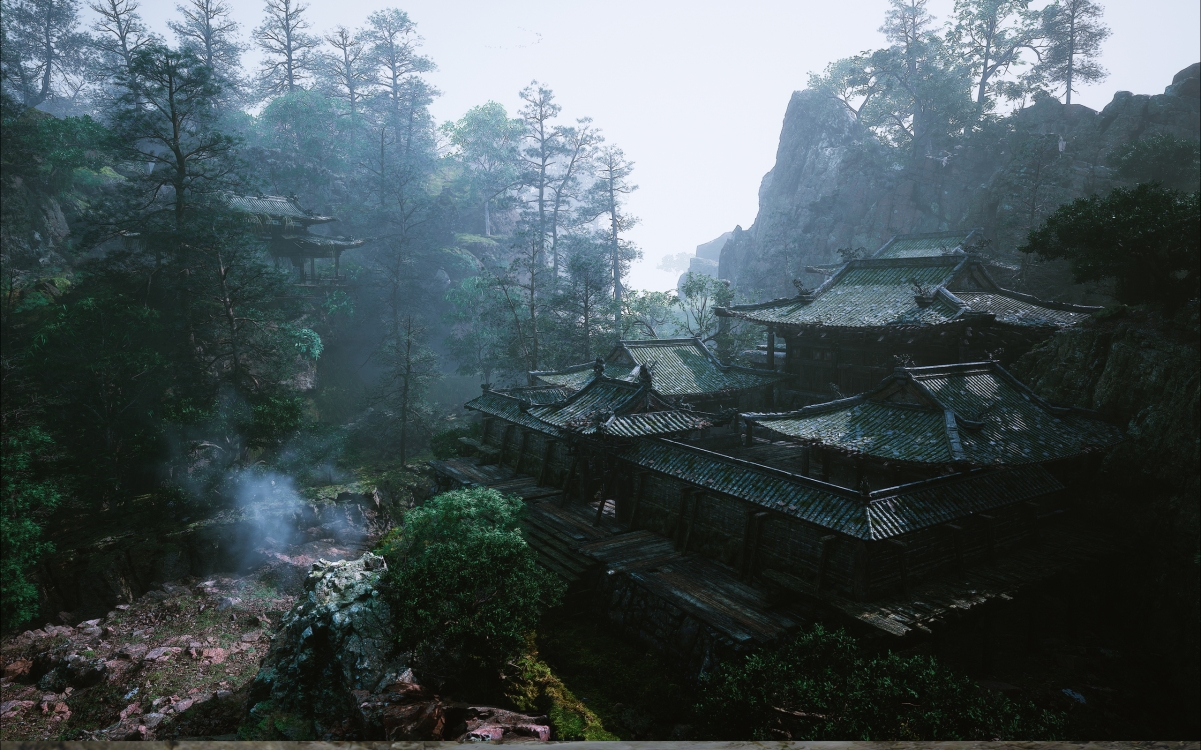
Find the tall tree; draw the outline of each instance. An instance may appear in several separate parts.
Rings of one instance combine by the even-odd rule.
[[[520,178],[518,146],[523,126],[522,121],[509,119],[502,104],[491,102],[471,108],[459,121],[444,126],[444,130],[456,150],[456,155],[466,168],[471,184],[472,191],[482,205],[485,237],[492,235],[491,207],[493,203],[518,185]]]
[[[100,67],[97,72],[105,78],[129,77],[128,72],[132,64],[135,53],[144,46],[154,40],[137,12],[139,5],[135,0],[98,0],[88,7],[98,16],[93,28],[97,34],[93,39],[93,43],[100,53]],[[137,81],[129,81],[135,85]]]
[[[550,221],[551,232],[552,280],[557,283],[560,269],[559,240],[564,217],[569,213],[571,203],[582,197],[579,191],[583,185],[582,176],[593,164],[597,149],[603,138],[592,124],[591,118],[579,118],[575,127],[558,127],[560,155],[559,164],[550,187],[553,194],[553,204]]]
[[[162,229],[177,233],[177,240],[194,205],[229,187],[233,177],[234,139],[218,131],[214,101],[220,91],[211,69],[193,53],[151,43],[135,51],[128,75],[138,81],[138,92],[127,86],[124,98],[113,117],[113,128],[129,162],[147,167],[130,176],[126,184],[142,196],[136,231],[147,231],[154,223],[146,224],[152,215],[168,217]]]
[[[82,55],[87,45],[87,36],[78,31],[78,0],[5,0],[0,7],[3,30],[3,78],[6,85],[24,106],[36,107],[61,94],[63,84],[78,73],[83,63]]]
[[[612,146],[606,146],[597,157],[597,179],[592,188],[592,199],[595,215],[608,215],[609,233],[608,239],[610,260],[610,269],[614,303],[614,330],[622,330],[621,312],[623,297],[623,277],[631,260],[637,255],[637,251],[627,242],[621,239],[621,234],[634,226],[638,220],[624,211],[625,197],[639,188],[628,181],[635,165],[626,159],[622,150]]]
[[[1026,11],[1030,0],[956,0],[954,11],[954,23],[950,31],[951,46],[960,52],[969,63],[971,70],[977,81],[976,102],[982,109],[989,109],[991,93],[1005,90],[1000,79],[1013,67],[1022,64],[1021,56],[1022,50],[1033,50],[1039,32],[1036,14]]]
[[[371,61],[375,71],[375,82],[381,92],[386,112],[386,121],[403,140],[405,156],[412,150],[413,140],[421,113],[434,93],[419,75],[434,69],[434,62],[416,52],[420,41],[415,25],[404,12],[396,8],[373,12],[368,18],[366,36],[371,45]]]
[[[566,244],[565,261],[565,277],[557,287],[552,306],[564,335],[561,348],[563,357],[572,362],[591,360],[597,353],[598,346],[611,345],[614,331],[609,322],[612,313],[611,278],[605,237],[597,238],[582,234],[574,234]]]
[[[254,32],[255,38],[264,55],[260,75],[260,86],[264,95],[268,96],[291,93],[303,88],[313,71],[313,50],[319,46],[319,38],[306,32],[311,26],[303,14],[309,7],[298,0],[266,0],[264,21]]]
[[[343,26],[339,26],[325,36],[325,40],[333,49],[333,53],[322,53],[322,77],[326,79],[331,95],[345,102],[352,118],[356,118],[360,110],[361,100],[368,94],[372,79],[365,55],[367,49],[361,31],[352,31]]]
[[[551,175],[552,167],[562,148],[561,132],[552,122],[559,114],[562,108],[554,102],[554,93],[534,80],[531,84],[519,93],[524,104],[518,112],[524,125],[521,154],[525,174],[524,182],[533,195],[527,200],[534,215],[529,222],[530,239],[536,262],[544,263],[548,224],[548,206],[550,202]]]
[[[1110,29],[1101,22],[1103,7],[1089,0],[1057,0],[1042,11],[1042,32],[1046,40],[1046,48],[1040,68],[1044,80],[1063,86],[1066,104],[1070,104],[1075,84],[1102,81],[1108,72],[1097,63],[1102,42],[1111,34]]]
[[[177,5],[176,8],[182,19],[168,22],[180,45],[195,52],[205,65],[212,69],[228,95],[233,92],[241,69],[241,55],[245,48],[239,37],[239,24],[232,19],[230,9],[224,0],[187,0],[184,4]]]

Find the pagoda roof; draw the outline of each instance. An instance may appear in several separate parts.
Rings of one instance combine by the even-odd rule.
[[[874,258],[900,258],[933,257],[955,254],[963,255],[973,240],[979,237],[981,233],[979,229],[957,231],[895,235],[869,257]]]
[[[1100,309],[1043,300],[999,287],[989,274],[983,262],[975,256],[956,251],[950,254],[907,257],[875,257],[850,261],[814,291],[765,303],[718,308],[719,315],[736,317],[764,325],[803,328],[863,329],[924,327],[941,325],[973,318],[994,319],[1011,325],[1060,327],[1074,325]]]
[[[1053,461],[1111,447],[1123,439],[1119,429],[1086,410],[1050,405],[994,361],[929,367],[899,368],[871,392],[782,414],[745,414],[744,420],[788,439],[888,461],[931,464],[1018,465]]]
[[[271,245],[271,253],[278,257],[301,257],[305,258],[316,257],[333,257],[343,251],[360,247],[366,243],[367,239],[358,239],[303,233],[305,234],[288,234],[273,238]]]
[[[652,372],[654,389],[659,395],[673,397],[692,397],[735,392],[770,385],[782,379],[787,375],[757,369],[724,364],[697,338],[621,340],[604,361],[604,374],[607,379],[634,380],[639,368],[646,367]],[[593,378],[595,364],[587,363],[553,371],[534,371],[529,373],[532,381],[579,389]]]
[[[253,215],[259,217],[261,222],[267,224],[293,224],[308,225],[325,223],[336,221],[334,217],[317,215],[300,207],[297,198],[290,196],[246,196],[226,193],[225,199],[227,206],[234,212]]]

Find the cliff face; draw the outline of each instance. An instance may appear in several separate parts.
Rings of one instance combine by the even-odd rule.
[[[1041,100],[1001,122],[984,127],[951,151],[899,164],[840,104],[811,90],[794,92],[785,116],[775,165],[761,182],[757,220],[748,231],[736,231],[721,253],[719,273],[749,297],[771,297],[791,293],[790,278],[802,277],[804,266],[839,261],[838,248],[875,249],[893,234],[982,227],[995,253],[1012,253],[1034,213],[1044,215],[1057,204],[1115,185],[1104,160],[1115,147],[1162,132],[1183,138],[1201,138],[1201,62],[1181,71],[1162,94],[1152,96],[1118,92],[1101,113],[1080,105],[1066,106],[1053,99]],[[1049,171],[1033,178],[1032,163]],[[1047,153],[1030,153],[1031,142]]]

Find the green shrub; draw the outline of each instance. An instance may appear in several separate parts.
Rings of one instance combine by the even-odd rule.
[[[404,525],[385,538],[380,548],[390,566],[384,584],[391,601],[401,646],[415,649],[421,659],[446,674],[479,669],[493,669],[520,655],[543,610],[559,601],[563,587],[559,580],[537,565],[534,551],[526,544],[519,527],[523,501],[489,489],[475,488],[441,494],[406,514]]]
[[[480,425],[474,423],[468,426],[454,427],[437,433],[430,438],[429,445],[431,452],[436,459],[443,460],[457,456],[462,455],[461,450],[464,446],[458,441],[462,437],[479,437],[481,433]]]
[[[987,694],[966,677],[958,676],[929,656],[905,656],[892,653],[864,655],[855,639],[842,630],[831,632],[817,625],[775,650],[764,650],[736,663],[727,664],[705,679],[697,708],[698,726],[704,734],[715,739],[870,740],[931,740],[1052,739],[1063,732],[1063,717],[998,695]]]
[[[0,561],[0,629],[6,631],[20,627],[38,614],[38,590],[31,573],[45,554],[52,552],[54,548],[51,543],[43,541],[41,519],[59,502],[60,494],[56,484],[41,477],[36,465],[39,457],[45,458],[55,446],[50,437],[37,428],[26,428],[4,437],[0,471],[0,544],[3,550]]]

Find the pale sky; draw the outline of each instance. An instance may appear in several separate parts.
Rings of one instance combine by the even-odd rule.
[[[885,44],[879,31],[888,0],[692,2],[539,0],[450,2],[446,0],[311,0],[308,14],[318,34],[338,25],[357,27],[374,10],[397,6],[408,13],[424,39],[423,50],[439,67],[428,79],[443,93],[430,108],[439,121],[458,118],[471,107],[493,99],[516,111],[519,90],[535,78],[555,91],[566,121],[588,115],[636,164],[634,180],[641,188],[630,198],[630,209],[642,222],[629,234],[645,256],[632,270],[632,287],[672,289],[678,274],[656,270],[663,255],[688,252],[739,224],[746,228],[755,220],[759,182],[773,164],[783,115],[792,92],[805,87],[808,71],[819,71],[832,60]],[[1112,35],[1105,44],[1102,62],[1110,71],[1109,79],[1081,90],[1073,100],[1100,110],[1118,89],[1147,94],[1161,93],[1177,71],[1201,59],[1201,4],[1194,0],[1103,0]],[[143,0],[140,12],[152,27],[166,36],[176,0]],[[257,0],[229,0],[245,36],[262,21],[263,5]],[[942,22],[951,11],[953,0],[930,0],[928,7]],[[244,61],[252,66],[258,54],[252,50]]]

